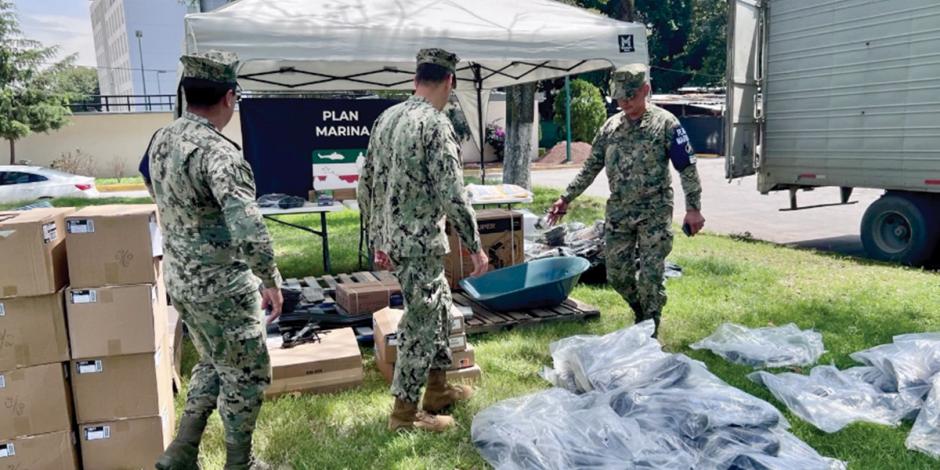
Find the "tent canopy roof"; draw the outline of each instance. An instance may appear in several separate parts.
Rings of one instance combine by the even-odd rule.
[[[187,15],[185,22],[187,52],[221,49],[237,53],[243,63],[239,71],[241,87],[254,91],[288,91],[396,89],[411,89],[417,50],[436,46],[456,53],[462,58],[458,68],[459,89],[490,89],[634,63],[648,63],[646,32],[644,25],[621,22],[551,0],[419,0],[415,1],[393,0],[241,0],[209,13]]]

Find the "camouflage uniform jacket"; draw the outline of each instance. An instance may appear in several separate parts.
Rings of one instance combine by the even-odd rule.
[[[695,163],[696,159],[687,134],[675,116],[660,107],[650,104],[639,122],[631,122],[623,111],[608,119],[594,139],[591,155],[585,163],[581,172],[569,186],[562,198],[569,203],[584,192],[600,171],[606,167],[611,195],[607,205],[607,217],[615,220],[652,210],[659,210],[665,206],[671,207],[673,203],[673,191],[671,187],[670,161],[679,173],[686,200],[686,210],[701,210],[701,184]]]
[[[166,282],[170,295],[193,302],[257,290],[259,282],[252,273],[259,276],[265,287],[279,287],[281,278],[275,262],[272,242],[255,201],[255,189],[252,171],[237,145],[225,138],[207,119],[186,112],[182,117],[158,132],[149,152],[153,194],[157,203],[164,237]]]
[[[450,250],[444,230],[445,216],[456,230],[465,246],[473,253],[480,249],[475,215],[464,186],[457,142],[453,128],[445,114],[433,107],[427,99],[415,96],[387,110],[379,117],[374,126],[358,188],[358,202],[372,247],[399,258],[444,255]]]

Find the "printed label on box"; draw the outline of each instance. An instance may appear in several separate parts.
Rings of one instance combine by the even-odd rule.
[[[0,389],[5,389],[5,377],[4,375],[0,375]]]
[[[97,295],[95,290],[80,290],[76,291],[71,291],[71,304],[80,304],[97,303]]]
[[[0,458],[15,456],[15,447],[13,443],[8,443],[4,444],[0,444]]]
[[[386,338],[386,344],[389,346],[398,346],[399,342],[397,336],[398,335],[388,335]]]
[[[94,233],[95,229],[94,225],[94,221],[89,219],[74,219],[67,222],[67,234],[73,234]]]
[[[43,241],[45,245],[57,239],[57,228],[55,222],[42,225]]]
[[[0,316],[5,316],[5,307],[3,303],[0,303]]]
[[[458,336],[449,338],[449,347],[453,349],[463,347],[466,345],[466,340],[465,336]]]
[[[85,440],[87,441],[102,440],[111,438],[110,430],[110,426],[100,426],[96,427],[85,427]]]
[[[452,323],[451,328],[453,330],[457,330],[461,328],[462,324],[461,320],[457,319],[452,319]]]
[[[77,363],[77,373],[82,374],[99,373],[103,371],[102,360],[91,360],[89,361],[82,361]]]
[[[155,353],[154,358],[156,367],[159,368],[161,360],[161,353],[162,351],[158,349]]]

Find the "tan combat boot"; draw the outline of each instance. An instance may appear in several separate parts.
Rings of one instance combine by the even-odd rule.
[[[459,401],[469,400],[475,393],[471,387],[464,385],[456,385],[448,384],[446,378],[446,371],[440,370],[430,370],[429,379],[423,399],[422,408],[425,412],[437,414]]]
[[[453,418],[446,416],[439,416],[418,410],[416,404],[407,402],[400,399],[396,398],[394,408],[389,419],[388,427],[390,431],[397,431],[415,429],[433,432],[443,432],[455,426]]]

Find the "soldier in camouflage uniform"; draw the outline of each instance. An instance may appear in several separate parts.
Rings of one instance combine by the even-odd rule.
[[[454,425],[453,418],[438,414],[457,401],[468,399],[472,393],[471,387],[448,385],[445,372],[451,365],[452,359],[448,344],[451,295],[444,273],[443,257],[450,250],[444,231],[445,215],[472,254],[475,276],[485,272],[489,259],[481,249],[474,213],[464,187],[456,137],[450,122],[443,111],[455,83],[457,56],[439,49],[426,49],[418,52],[415,96],[385,111],[375,122],[358,189],[358,200],[377,266],[381,269],[393,269],[400,282],[405,303],[405,313],[399,327],[398,353],[391,392],[397,398],[389,422],[389,430],[412,429],[442,431]],[[420,412],[421,387],[427,386]]]
[[[255,202],[254,177],[238,146],[220,134],[231,119],[236,102],[236,57],[229,53],[213,52],[183,57],[184,71],[183,85],[189,107],[182,117],[156,133],[148,150],[151,190],[158,206],[165,247],[165,278],[168,292],[189,331],[201,359],[192,372],[187,400],[176,438],[157,463],[157,469],[192,469],[197,467],[198,447],[209,416],[217,406],[224,426],[227,455],[225,469],[268,468],[251,456],[252,436],[265,389],[270,383],[270,362],[265,343],[263,307],[270,308],[276,318],[283,302],[279,289],[281,277],[275,263],[272,243]]]
[[[676,117],[664,109],[647,102],[650,91],[647,66],[632,65],[619,68],[614,72],[611,83],[612,97],[617,100],[622,111],[608,119],[594,139],[591,155],[580,173],[550,210],[550,223],[556,223],[562,218],[571,202],[586,190],[601,170],[606,168],[611,194],[606,211],[606,262],[609,281],[635,313],[637,323],[652,318],[658,330],[662,310],[667,300],[664,282],[664,262],[672,247],[673,194],[669,163],[678,171],[685,196],[686,214],[684,222],[692,236],[703,228],[705,221],[701,214],[701,185],[695,163],[696,159],[687,134]]]

